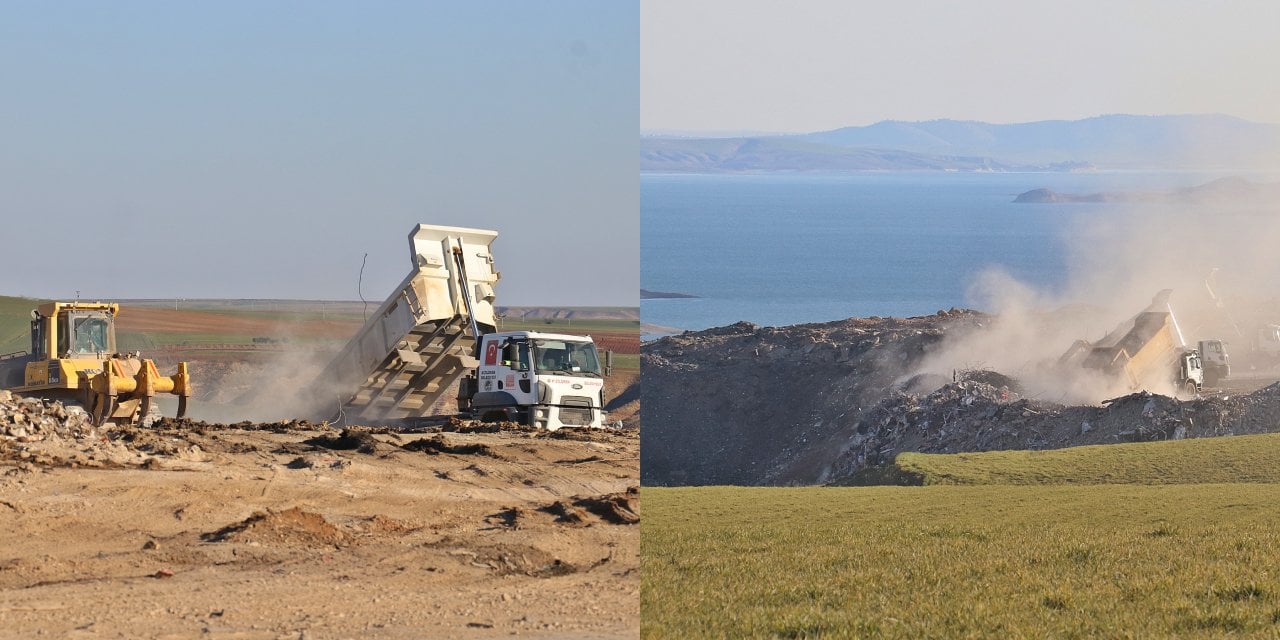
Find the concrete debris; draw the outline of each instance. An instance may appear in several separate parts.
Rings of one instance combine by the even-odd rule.
[[[97,433],[87,413],[79,406],[66,406],[62,402],[17,396],[7,391],[0,391],[0,437],[7,437],[23,442],[39,441],[51,437],[58,437],[77,440],[96,439]]]

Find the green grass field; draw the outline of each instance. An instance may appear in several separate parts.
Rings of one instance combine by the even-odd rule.
[[[1039,451],[1023,450],[952,454],[901,453],[891,469],[851,480],[852,484],[955,484],[972,485],[995,484],[1182,484],[1205,483],[1280,483],[1280,433],[1247,436],[1091,446]]]
[[[642,635],[646,638],[721,637],[798,638],[1013,638],[1280,637],[1280,434],[1041,451],[943,455],[901,454],[897,471],[931,486],[775,488],[644,488]]]

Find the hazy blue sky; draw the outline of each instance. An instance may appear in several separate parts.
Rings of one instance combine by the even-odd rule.
[[[1180,0],[994,1],[990,0],[877,2],[834,0],[788,2],[757,0],[645,0],[641,5],[641,125],[643,129],[816,131],[893,119],[910,121],[949,118],[1002,123],[1081,118],[1105,114],[1224,113],[1260,122],[1280,123],[1280,3],[1265,1],[1204,2]]]
[[[0,250],[0,294],[100,298],[135,297],[257,297],[355,299],[362,255],[369,252],[364,295],[380,301],[409,271],[407,233],[418,222],[498,229],[499,305],[637,305],[638,301],[638,229],[639,13],[635,2],[515,1],[501,2],[5,2],[0,8],[0,215],[4,220]]]

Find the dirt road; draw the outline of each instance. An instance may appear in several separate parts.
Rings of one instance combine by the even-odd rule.
[[[0,410],[0,426],[25,410],[24,429],[0,429],[0,621],[4,635],[85,638],[108,637],[319,638],[341,637],[456,638],[503,636],[593,638],[635,637],[639,628],[638,438],[634,432],[529,432],[399,434],[356,429],[345,433],[304,424],[222,426],[169,422],[157,428],[107,431],[73,425],[40,428],[40,408],[31,404]]]

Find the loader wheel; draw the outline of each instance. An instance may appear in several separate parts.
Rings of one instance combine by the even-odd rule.
[[[1199,392],[1194,382],[1195,381],[1187,381],[1184,386],[1184,394],[1189,398],[1193,399],[1197,397]]]

